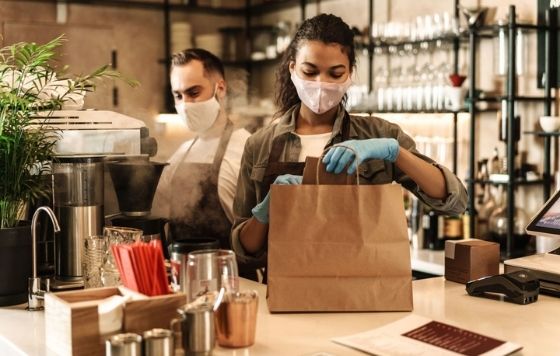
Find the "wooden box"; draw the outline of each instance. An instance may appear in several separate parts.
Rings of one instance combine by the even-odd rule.
[[[105,299],[115,295],[122,295],[119,289],[115,287],[108,287],[56,293],[49,293],[45,295],[45,332],[47,348],[58,355],[104,355],[104,343],[108,335],[101,335],[99,329],[99,320],[98,305]],[[178,317],[177,310],[186,303],[186,297],[184,293],[178,293],[163,296],[151,297],[145,299],[126,302],[123,309],[122,332],[132,332],[141,334],[145,331],[154,328],[169,328],[171,319]]]
[[[498,243],[475,239],[463,240],[453,241],[449,240],[445,242],[445,278],[448,280],[465,284],[470,281],[484,277],[491,276],[499,274],[500,252]]]

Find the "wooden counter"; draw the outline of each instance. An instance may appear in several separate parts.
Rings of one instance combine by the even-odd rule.
[[[518,343],[525,348],[517,355],[560,355],[560,345],[557,340],[560,333],[560,299],[540,295],[536,304],[520,305],[481,298],[470,297],[466,294],[464,285],[446,281],[441,277],[413,281],[414,305],[414,313],[445,322],[493,337]],[[389,313],[328,313],[300,314],[270,314],[265,303],[266,286],[244,280],[241,282],[242,289],[255,289],[259,292],[260,298],[256,343],[251,348],[232,350],[216,348],[213,355],[322,355],[363,355],[363,353],[332,343],[331,338],[368,330],[396,320],[410,314],[401,312]],[[26,312],[21,306],[14,308],[0,308],[0,355],[28,354],[33,355],[46,355],[51,354],[45,349],[43,312]]]

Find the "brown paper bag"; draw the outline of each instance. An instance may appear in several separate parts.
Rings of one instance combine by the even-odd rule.
[[[326,171],[326,165],[319,162],[320,158],[318,157],[306,157],[304,170],[302,180],[302,184],[325,184],[329,185],[352,184],[356,184],[357,180],[356,175],[349,175],[345,173],[339,174],[330,173]]]
[[[271,185],[270,220],[268,239],[268,304],[270,312],[343,311],[412,311],[412,282],[409,247],[401,186],[393,184],[381,185]]]

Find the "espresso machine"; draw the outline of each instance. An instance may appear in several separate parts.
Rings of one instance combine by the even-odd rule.
[[[169,258],[167,250],[167,243],[165,233],[165,227],[167,220],[163,218],[151,215],[152,204],[158,183],[163,170],[169,163],[162,163],[139,159],[134,159],[130,160],[112,161],[105,163],[108,169],[112,180],[114,189],[116,194],[120,213],[107,216],[108,225],[114,226],[134,228],[142,230],[144,237],[149,240],[155,238],[161,240],[165,257]]]
[[[45,267],[40,270],[41,276],[52,276],[52,289],[57,290],[71,289],[83,287],[82,272],[82,253],[84,237],[103,234],[104,216],[117,211],[115,194],[105,162],[112,157],[141,157],[146,160],[157,152],[157,145],[142,121],[116,112],[96,110],[63,110],[52,112],[48,117],[40,113],[37,118],[44,121],[50,129],[57,133],[57,142],[54,150],[58,155],[52,164],[52,200],[45,203],[51,206],[60,222],[61,232],[55,235],[52,231],[46,228],[40,232],[38,244],[39,253],[37,263]]]
[[[103,223],[104,173],[103,161],[105,156],[95,155],[66,155],[64,156],[56,156],[52,164],[53,194],[53,206],[62,231],[55,237],[55,274],[52,286],[54,290],[74,289],[83,287],[82,270],[82,253],[85,236],[102,235]]]

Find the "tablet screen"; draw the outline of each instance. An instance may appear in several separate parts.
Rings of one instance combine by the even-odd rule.
[[[547,202],[544,206],[533,218],[527,227],[527,232],[540,233],[555,235],[560,238],[560,191],[557,191]]]

